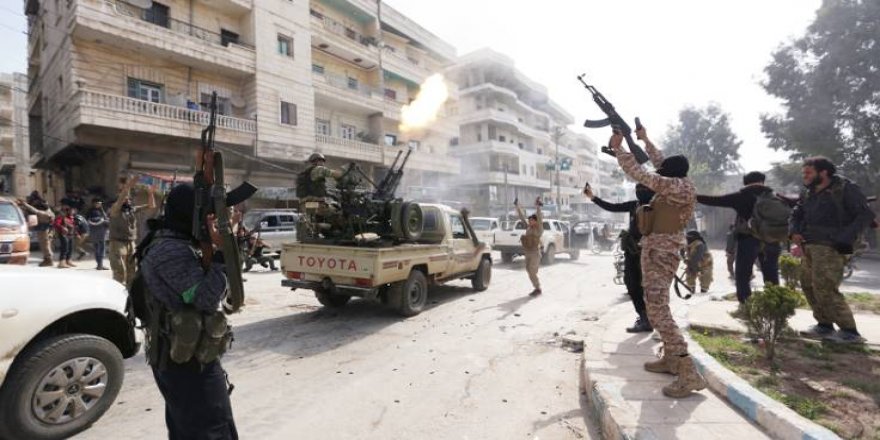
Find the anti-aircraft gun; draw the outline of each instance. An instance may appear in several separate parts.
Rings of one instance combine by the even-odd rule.
[[[421,236],[423,225],[423,212],[417,203],[403,200],[395,195],[403,176],[403,170],[412,151],[408,150],[400,161],[403,152],[399,151],[389,170],[378,184],[373,182],[356,163],[351,163],[337,180],[337,188],[328,190],[328,196],[321,201],[309,200],[304,201],[304,213],[297,228],[298,238],[301,242],[314,243],[348,244],[375,243],[395,243],[416,242]],[[368,240],[376,237],[380,240]]]

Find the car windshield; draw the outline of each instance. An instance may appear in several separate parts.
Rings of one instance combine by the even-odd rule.
[[[0,203],[0,226],[15,226],[23,224],[24,220],[15,206],[9,203]]]
[[[487,231],[491,229],[491,220],[485,219],[475,219],[471,221],[473,229],[476,231]]]

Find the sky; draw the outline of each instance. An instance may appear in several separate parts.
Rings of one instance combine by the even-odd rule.
[[[693,0],[517,0],[383,0],[455,47],[459,56],[487,46],[512,58],[520,71],[548,88],[549,96],[574,116],[578,127],[584,118],[599,119],[603,117],[575,76],[586,72],[588,81],[599,89],[630,122],[639,115],[652,138],[659,141],[669,125],[677,120],[678,111],[686,105],[704,106],[713,101],[731,114],[733,130],[743,142],[740,163],[745,170],[768,169],[774,161],[785,160],[785,154],[768,149],[759,124],[759,115],[781,111],[779,103],[764,92],[759,83],[773,51],[784,43],[801,36],[814,17],[821,0],[741,0],[737,1]],[[21,0],[0,0],[0,72],[26,71],[26,23]],[[600,144],[605,144],[608,130],[583,130]]]

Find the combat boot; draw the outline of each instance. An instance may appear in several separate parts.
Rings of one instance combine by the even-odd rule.
[[[52,260],[50,259],[43,259],[43,260],[39,265],[39,267],[50,267],[54,265]]]
[[[700,375],[692,358],[688,355],[680,356],[674,354],[672,363],[678,375],[677,379],[671,384],[664,387],[662,391],[665,396],[673,398],[683,398],[689,396],[695,391],[699,391],[705,389],[708,385],[705,379]]]
[[[644,364],[644,369],[650,372],[675,375],[676,373],[674,360],[673,358],[678,356],[670,356],[664,351],[662,351],[662,357],[654,361],[649,361]]]

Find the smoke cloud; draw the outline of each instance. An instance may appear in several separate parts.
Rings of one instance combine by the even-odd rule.
[[[419,92],[415,100],[409,104],[402,107],[401,114],[402,121],[399,128],[403,132],[410,131],[422,128],[436,120],[439,112],[443,105],[449,97],[449,93],[444,76],[438,73],[431,76],[422,84]]]

